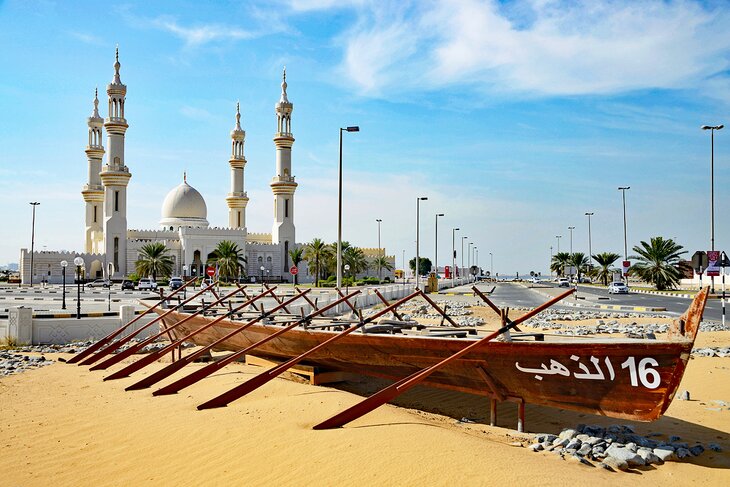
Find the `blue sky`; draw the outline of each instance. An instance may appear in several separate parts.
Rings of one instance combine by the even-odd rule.
[[[208,202],[208,220],[219,227],[227,222],[228,161],[236,100],[240,100],[246,139],[247,224],[249,232],[270,232],[273,199],[268,184],[274,173],[274,105],[279,98],[282,66],[287,67],[294,133],[293,173],[299,182],[296,198],[297,241],[336,240],[338,127],[359,125],[362,132],[345,135],[344,238],[362,247],[377,247],[377,217],[382,219],[382,244],[400,265],[403,249],[409,258],[415,255],[415,197],[427,196],[421,207],[421,254],[433,258],[435,213],[446,213],[439,221],[439,264],[450,260],[451,228],[458,227],[479,250],[480,265],[489,268],[489,252],[494,253],[494,271],[505,274],[547,271],[551,247],[570,250],[569,227],[574,225],[573,250],[588,252],[587,212],[592,210],[592,251],[624,252],[620,185],[627,185],[628,246],[658,235],[676,239],[690,251],[709,248],[710,135],[700,125],[730,123],[730,12],[726,2],[660,1],[571,2],[551,1],[350,1],[310,0],[230,2],[137,2],[123,3],[28,1],[0,1],[0,223],[0,263],[17,262],[20,247],[30,247],[30,201],[39,201],[35,248],[82,250],[84,205],[80,192],[86,177],[86,118],[91,113],[94,88],[98,87],[105,108],[105,86],[112,79],[115,44],[119,44],[122,80],[128,87],[126,161],[133,175],[129,188],[129,228],[157,228],[163,196],[181,181],[183,171]],[[715,134],[716,248],[730,250],[730,194],[730,129]]]

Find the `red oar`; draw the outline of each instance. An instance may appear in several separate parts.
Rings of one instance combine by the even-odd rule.
[[[145,346],[165,334],[196,316],[208,310],[241,291],[243,288],[239,288],[209,304],[178,322],[139,342],[116,354],[104,361],[90,368],[90,370],[102,370],[121,361],[139,351]]]
[[[328,429],[340,427],[370,412],[391,400],[421,382],[433,373],[451,362],[457,360],[474,349],[493,339],[516,325],[528,319],[573,293],[576,289],[570,289],[493,333],[473,342],[458,352],[429,367],[423,369],[387,387],[340,413],[321,423],[314,426],[314,430]]]
[[[193,361],[197,357],[207,353],[217,345],[227,340],[265,318],[271,315],[280,309],[285,308],[289,304],[305,296],[312,289],[308,289],[281,303],[270,310],[265,312],[244,324],[212,343],[172,363],[147,377],[128,387],[124,390],[137,390],[148,387],[171,375]],[[218,319],[213,322],[205,326],[198,330],[199,331],[217,323],[221,319]],[[239,310],[242,306],[231,312],[231,314]],[[193,332],[187,339],[196,332]]]
[[[110,344],[90,357],[89,357],[82,361],[79,365],[91,365],[103,357],[111,353],[119,348],[123,345],[131,340],[142,331],[148,328],[162,319],[177,309],[182,307],[189,302],[193,300],[208,290],[208,289],[214,285],[212,284],[206,288],[202,289],[197,293],[192,296],[181,303],[172,307],[172,308],[149,322],[138,329],[133,331],[129,334]]]
[[[159,306],[167,301],[173,296],[182,290],[195,280],[191,279],[182,286],[172,292],[166,297],[162,299],[126,324],[120,328],[114,331],[102,338],[92,345],[71,358],[66,362],[70,364],[76,363],[92,354],[108,343],[124,331],[128,327],[145,316]]]
[[[173,341],[168,345],[161,349],[150,353],[135,362],[131,363],[119,370],[104,378],[104,380],[113,380],[125,377],[158,360],[168,353],[173,351],[187,340],[213,326],[219,322],[258,300],[264,297],[268,294],[272,294],[274,287],[248,300],[229,312],[218,317],[178,339]],[[125,390],[133,390],[129,388]]]
[[[243,356],[250,351],[288,331],[307,322],[313,318],[324,313],[330,309],[338,305],[345,300],[360,293],[361,291],[357,290],[349,295],[341,298],[282,328],[274,333],[243,349],[233,353],[220,360],[213,362],[202,368],[154,392],[153,395],[164,395],[176,393],[188,386],[195,383]],[[210,348],[228,339],[241,330],[235,330],[205,348]],[[167,367],[170,368],[180,362],[180,361]],[[171,373],[180,368],[174,369]]]
[[[325,347],[331,343],[344,337],[366,324],[375,320],[406,302],[421,294],[421,291],[416,291],[370,317],[353,326],[352,326],[328,339],[309,350],[281,364],[254,377],[225,393],[198,406],[199,410],[218,407],[222,407],[254,390],[268,382],[295,365],[310,355]]]

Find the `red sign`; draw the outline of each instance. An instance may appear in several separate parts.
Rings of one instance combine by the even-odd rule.
[[[450,279],[451,277],[451,270],[450,266],[445,266],[444,269],[444,276],[446,279]]]
[[[626,276],[628,275],[628,271],[630,267],[630,261],[626,260],[622,262],[623,271],[623,275]]]
[[[719,264],[720,256],[720,251],[707,251],[708,265],[706,272],[706,276],[720,276],[720,268]]]
[[[211,267],[207,267],[206,269],[206,273],[209,277],[213,277],[214,276],[216,272],[215,268]]]
[[[289,271],[290,273],[290,274],[294,275],[298,274],[298,268],[296,266],[292,266]]]

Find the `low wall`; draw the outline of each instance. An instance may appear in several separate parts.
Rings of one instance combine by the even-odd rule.
[[[74,317],[60,318],[51,318],[33,317],[33,310],[29,307],[11,307],[8,311],[8,319],[0,322],[0,338],[7,337],[21,344],[65,344],[74,341],[97,340],[118,329],[123,325],[131,322],[135,315],[134,305],[121,305],[118,316],[90,317],[83,317],[79,320]],[[125,332],[138,330],[155,318],[156,314],[150,314],[134,322]],[[157,327],[153,326],[138,335],[144,338],[157,331]]]

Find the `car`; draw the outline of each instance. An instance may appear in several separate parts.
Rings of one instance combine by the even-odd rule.
[[[122,281],[121,285],[121,289],[124,290],[134,290],[135,286],[133,281],[126,279]]]
[[[613,282],[609,285],[608,289],[608,293],[611,294],[626,294],[630,291],[628,287],[625,283],[621,282]]]
[[[169,284],[170,290],[174,290],[178,289],[184,285],[184,281],[179,277],[171,277],[169,281]]]
[[[539,284],[541,281],[539,277],[534,277],[532,278],[531,278],[530,282],[534,284]]]
[[[558,281],[558,287],[569,287],[570,283],[568,278],[559,278]]]
[[[109,280],[105,279],[97,279],[95,280],[87,283],[86,286],[91,288],[98,287],[109,288],[111,287],[111,283]]]
[[[140,290],[156,290],[157,288],[157,282],[149,278],[143,278],[141,279],[140,279],[137,285],[137,289]]]

